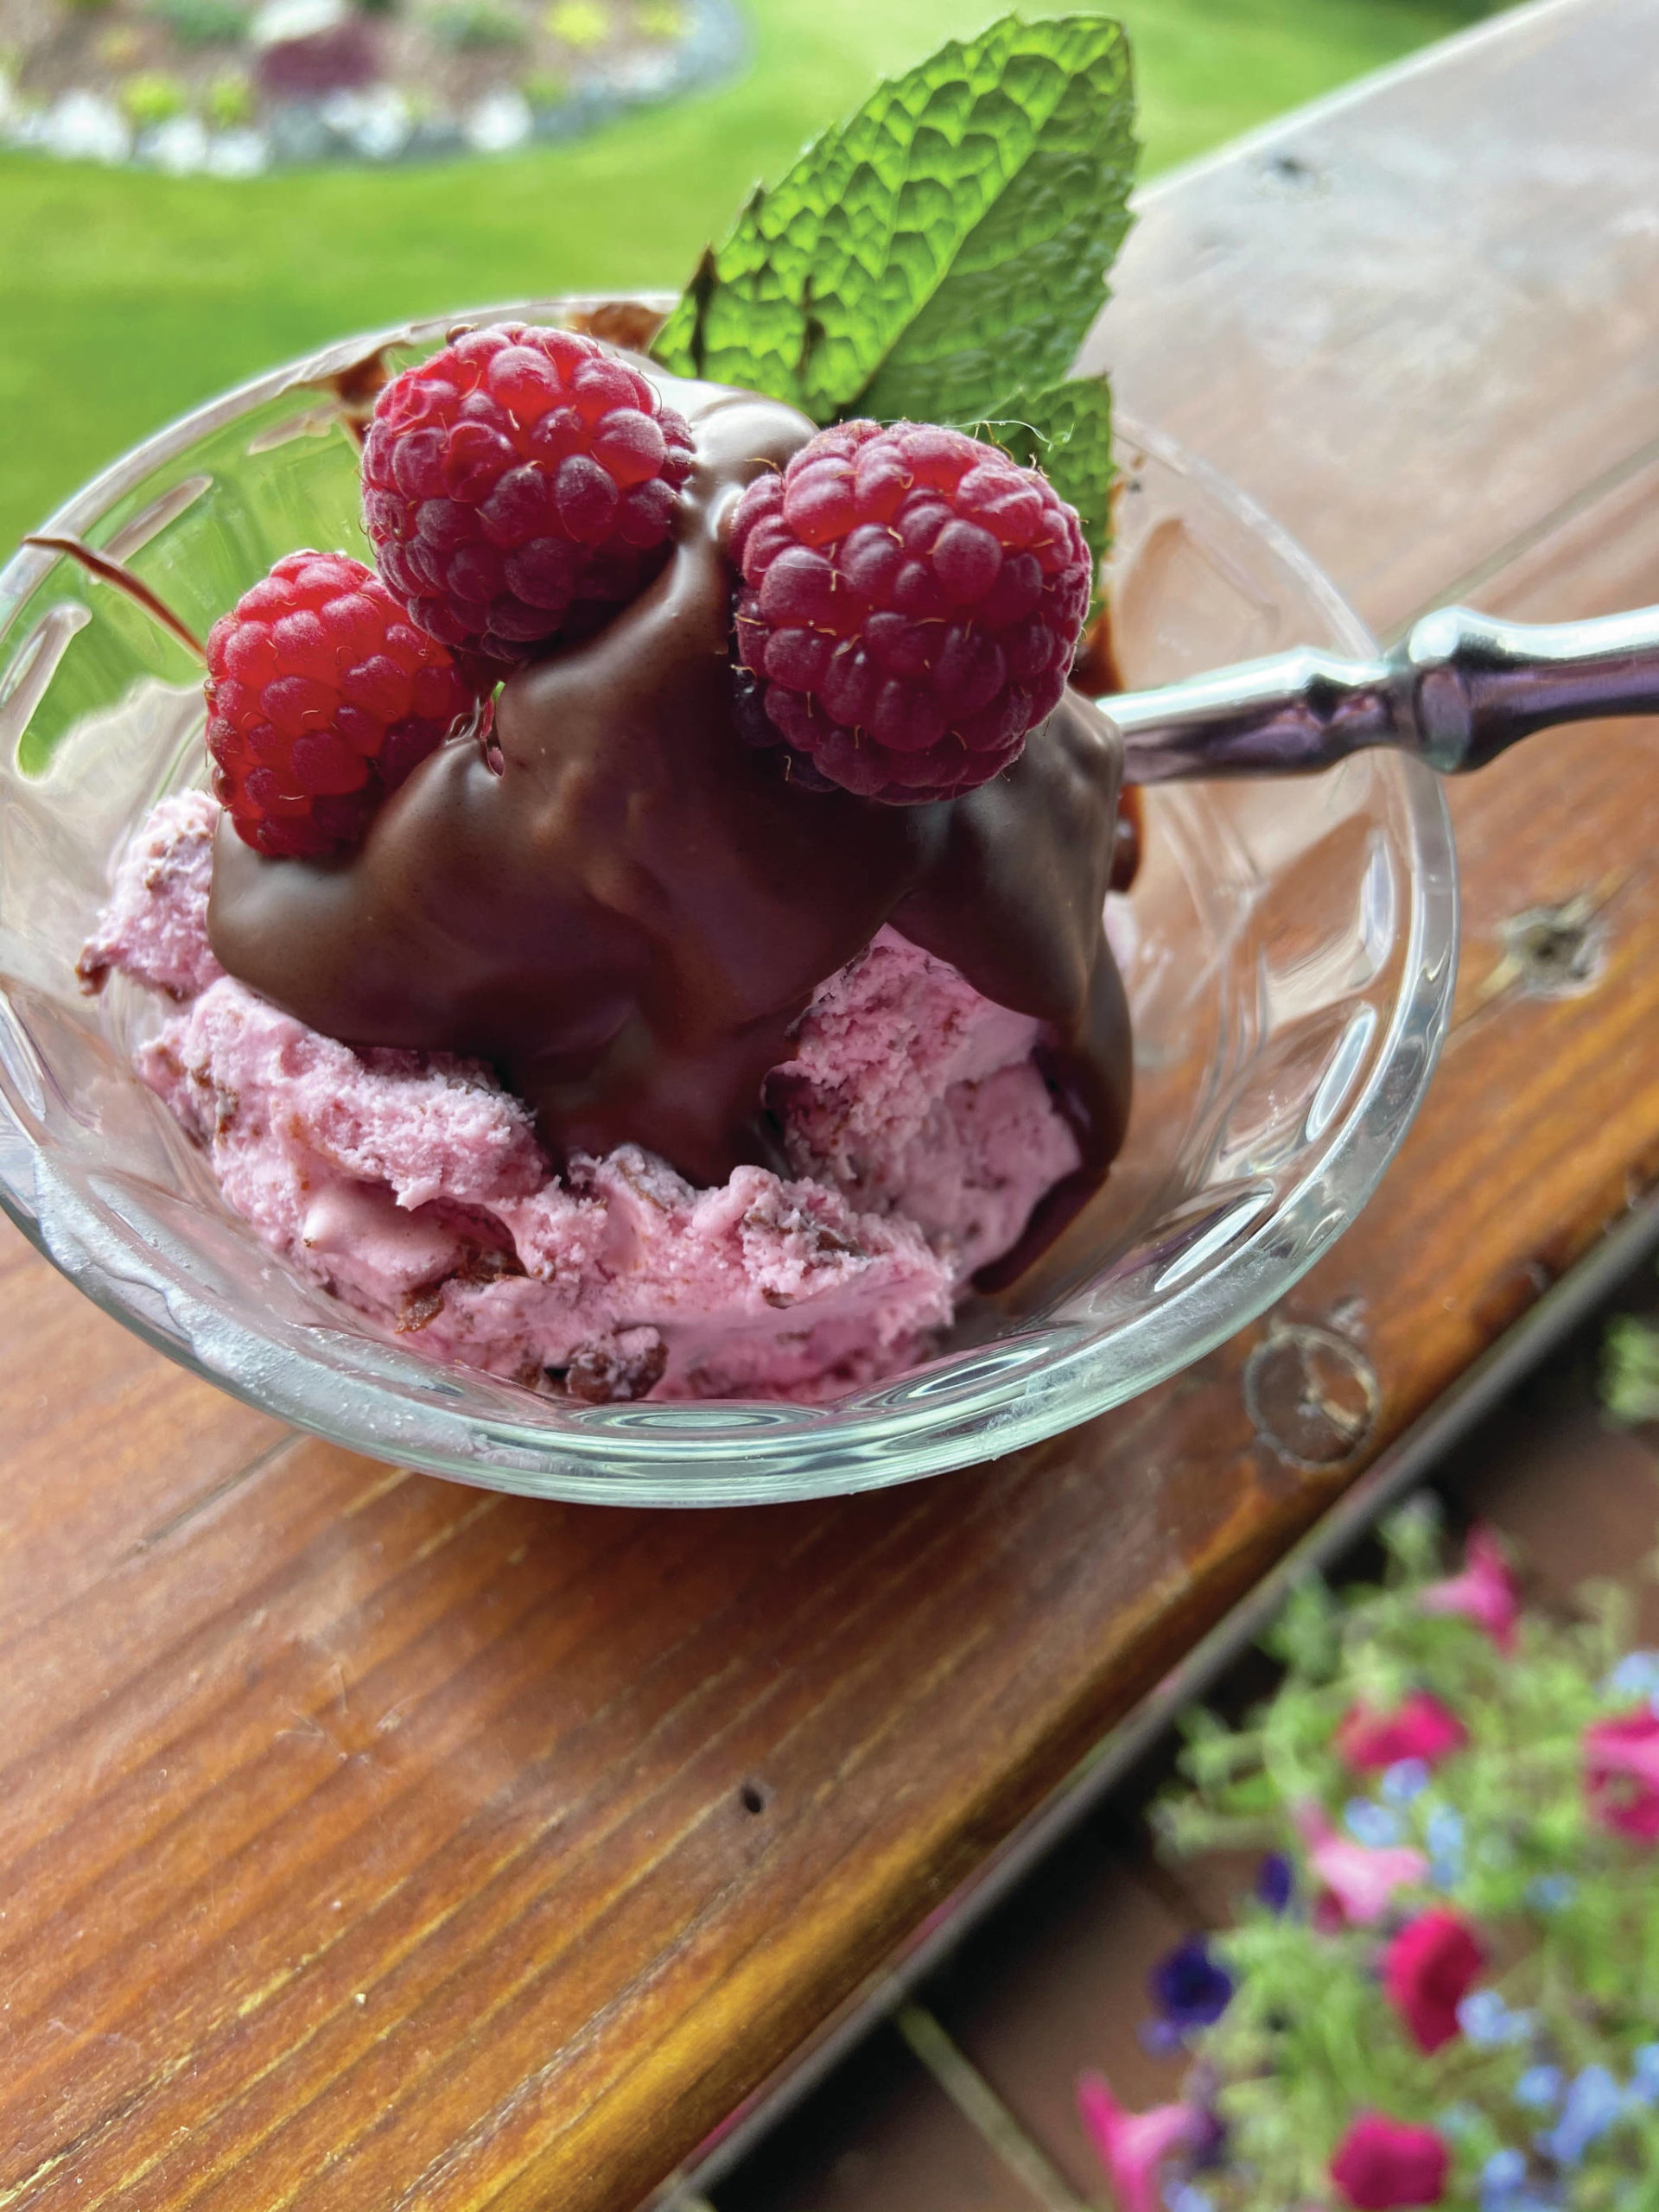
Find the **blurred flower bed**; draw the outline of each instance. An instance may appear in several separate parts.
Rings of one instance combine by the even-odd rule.
[[[1176,1856],[1219,1850],[1255,1853],[1254,1889],[1228,1932],[1187,1941],[1154,1973],[1148,2044],[1188,2056],[1181,2098],[1147,2113],[1126,2112],[1099,2075],[1079,2083],[1079,2104],[1119,2212],[1369,2212],[1425,2205],[1474,2212],[1652,2212],[1659,2204],[1659,1652],[1629,1649],[1630,1596],[1612,1586],[1590,1592],[1587,1618],[1566,1624],[1524,1610],[1509,1561],[1494,1536],[1477,1529],[1456,1571],[1447,1571],[1436,1509],[1419,1501],[1387,1525],[1384,1580],[1335,1594],[1316,1580],[1302,1586],[1268,1639],[1285,1675],[1274,1697],[1238,1729],[1202,1713],[1187,1720],[1182,1783],[1155,1808],[1160,1847]]]
[[[0,0],[0,142],[71,159],[141,165],[175,175],[254,175],[275,166],[340,159],[379,163],[467,153],[506,154],[536,141],[570,139],[623,112],[724,79],[742,66],[747,41],[734,0]]]

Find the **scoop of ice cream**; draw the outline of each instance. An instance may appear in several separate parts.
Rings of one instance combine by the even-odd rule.
[[[719,1189],[698,1192],[652,1156],[628,1147],[601,1160],[577,1160],[563,1180],[550,1176],[524,1109],[480,1065],[397,1052],[353,1053],[221,978],[141,1051],[140,1071],[207,1148],[225,1198],[283,1255],[435,1357],[458,1360],[534,1385],[572,1377],[579,1395],[823,1395],[901,1367],[950,1312],[952,1268],[910,1223],[858,1212],[833,1188],[747,1166]]]
[[[354,1050],[312,1029],[214,969],[207,944],[207,850],[216,804],[197,793],[162,803],[124,863],[91,970],[118,969],[188,1000],[139,1052],[140,1071],[207,1149],[226,1201],[289,1262],[427,1354],[588,1399],[726,1395],[822,1399],[891,1375],[925,1356],[968,1275],[1017,1239],[1041,1193],[1077,1166],[1077,1142],[1032,1058],[1039,1024],[985,1000],[946,963],[888,931],[813,997],[789,1058],[769,1078],[791,1173],[744,1164],[715,1187],[700,1190],[637,1145],[574,1158],[556,1175],[527,1110],[480,1061],[391,1047]]]

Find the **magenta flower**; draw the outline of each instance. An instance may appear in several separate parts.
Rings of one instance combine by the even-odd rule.
[[[1109,2180],[1118,2212],[1162,2212],[1159,2171],[1166,2158],[1195,2142],[1202,2118],[1190,2105],[1169,2103],[1137,2114],[1125,2111],[1117,2102],[1103,2076],[1090,2072],[1080,2077],[1077,2092],[1078,2113]]]
[[[1310,1866],[1350,1925],[1370,1925],[1382,1917],[1399,1890],[1422,1883],[1429,1873],[1429,1862],[1422,1853],[1409,1847],[1369,1847],[1344,1838],[1332,1826],[1322,1808],[1311,1801],[1296,1809],[1296,1827],[1307,1848]]]
[[[1599,1825],[1644,1845],[1659,1844],[1659,1715],[1647,1709],[1593,1723],[1584,1736],[1585,1788],[1591,1815]]]
[[[1481,1525],[1471,1531],[1466,1548],[1465,1568],[1460,1574],[1427,1586],[1421,1593],[1419,1602],[1425,1612],[1463,1616],[1482,1628],[1506,1656],[1515,1649],[1515,1630],[1521,1609],[1520,1597],[1507,1562],[1492,1531]]]
[[[1380,1713],[1362,1701],[1353,1706],[1337,1726],[1334,1745],[1349,1767],[1358,1772],[1382,1771],[1408,1759],[1419,1760],[1430,1768],[1464,1746],[1468,1739],[1465,1725],[1445,1704],[1427,1692],[1419,1690],[1409,1693],[1392,1713]]]
[[[1359,2212],[1395,2212],[1395,2208],[1429,2206],[1443,2202],[1449,2162],[1446,2143],[1434,2129],[1408,2124],[1376,2113],[1364,2113],[1353,2121],[1332,2161],[1330,2174],[1346,2203]]]
[[[1431,2054],[1460,2033],[1458,2010],[1485,1963],[1483,1948],[1471,1929],[1455,1912],[1438,1907],[1413,1919],[1393,1937],[1382,1956],[1383,1992],[1421,2050]]]

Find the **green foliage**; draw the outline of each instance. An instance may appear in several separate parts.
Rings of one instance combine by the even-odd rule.
[[[124,111],[136,129],[156,127],[185,112],[188,104],[185,89],[177,79],[162,72],[144,72],[129,78],[120,87],[119,97]]]
[[[1216,2212],[1272,2212],[1329,2199],[1328,2161],[1355,2115],[1367,2108],[1440,2129],[1453,2156],[1447,2212],[1471,2212],[1482,2199],[1481,2169],[1500,2150],[1523,2154],[1539,2202],[1571,2204],[1577,2212],[1651,2212],[1659,2202],[1659,2095],[1647,2095],[1659,2049],[1659,1857],[1592,1818],[1585,1794],[1585,1731],[1598,1721],[1641,1710],[1659,1656],[1616,1675],[1631,1627],[1629,1594],[1609,1587],[1581,1592],[1584,1616],[1567,1624],[1523,1615],[1512,1654],[1466,1618],[1424,1610],[1423,1585],[1443,1572],[1438,1516],[1420,1503],[1395,1516],[1383,1533],[1388,1564],[1382,1583],[1334,1593],[1314,1578],[1300,1585],[1264,1642],[1286,1670],[1279,1690],[1236,1729],[1203,1712],[1185,1717],[1181,1783],[1155,1808],[1161,1847],[1176,1856],[1240,1845],[1282,1852],[1296,1868],[1295,1901],[1282,1916],[1252,1901],[1213,1948],[1236,1985],[1220,2021],[1190,2037],[1198,2081],[1228,2128],[1228,2164],[1201,2183]],[[1388,1929],[1434,1906],[1448,1907],[1477,1929],[1489,1957],[1479,1986],[1497,1993],[1515,2031],[1510,2041],[1459,2034],[1432,2055],[1421,2050],[1386,1999],[1377,1969]],[[1349,1927],[1309,1910],[1319,1887],[1299,1822],[1315,1806],[1332,1825],[1421,1852],[1429,1876],[1400,1893],[1391,1923]],[[1358,1777],[1337,1750],[1338,1726],[1357,1702],[1390,1712],[1412,1691],[1429,1693],[1464,1722],[1469,1740],[1433,1768]],[[1557,2155],[1546,2141],[1553,2114],[1516,2101],[1516,2083],[1546,2067],[1570,2078],[1604,2067],[1621,2090],[1616,2116],[1586,2145]]]
[[[192,48],[218,43],[238,42],[246,35],[250,10],[238,0],[152,0],[150,12],[167,26],[181,44]]]
[[[1633,1424],[1659,1419],[1659,1333],[1648,1323],[1629,1315],[1617,1317],[1609,1323],[1604,1341],[1601,1394],[1609,1412],[1619,1421]]]
[[[601,46],[610,35],[611,22],[607,10],[596,0],[558,0],[544,16],[545,28],[555,39],[579,52],[591,51]]]
[[[1095,15],[1025,22],[1006,16],[969,43],[950,42],[922,66],[882,86],[848,122],[824,133],[773,188],[758,188],[724,244],[710,251],[657,342],[664,365],[766,391],[825,422],[856,415],[965,422],[1004,415],[1014,392],[1039,391],[1065,377],[1078,341],[1105,297],[1105,273],[1124,232],[1134,155],[1128,46],[1119,24]]]
[[[635,13],[635,22],[640,35],[654,42],[671,43],[679,41],[686,35],[688,25],[687,11],[675,0],[643,0]]]
[[[204,102],[204,111],[208,121],[220,130],[243,126],[251,121],[255,108],[252,90],[247,77],[230,71],[213,79],[207,87]]]
[[[538,112],[554,110],[563,106],[569,98],[569,87],[567,80],[562,74],[549,71],[531,72],[521,80],[520,90],[531,108]]]
[[[454,51],[481,51],[519,48],[528,42],[529,32],[522,16],[493,0],[448,0],[448,3],[433,10],[428,19],[435,39]]]

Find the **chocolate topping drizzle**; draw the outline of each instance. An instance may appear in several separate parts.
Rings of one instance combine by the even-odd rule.
[[[1011,770],[962,799],[908,808],[792,786],[779,753],[746,746],[734,726],[729,618],[733,579],[721,540],[741,487],[764,467],[782,466],[814,426],[785,405],[651,370],[665,401],[691,421],[698,453],[673,557],[656,582],[597,635],[516,673],[498,697],[490,761],[472,735],[454,739],[415,771],[374,820],[360,851],[331,861],[265,860],[220,824],[209,919],[212,944],[226,969],[309,1025],[346,1043],[440,1049],[486,1058],[531,1106],[554,1158],[638,1141],[699,1184],[718,1183],[742,1161],[785,1166],[761,1090],[817,985],[862,950],[885,923],[957,968],[985,996],[1044,1023],[1043,1066],[1078,1135],[1084,1164],[1040,1205],[1018,1248],[980,1278],[994,1288],[1028,1266],[1098,1185],[1122,1140],[1130,1090],[1128,1015],[1101,921],[1113,860],[1122,747],[1108,721],[1070,693]]]

